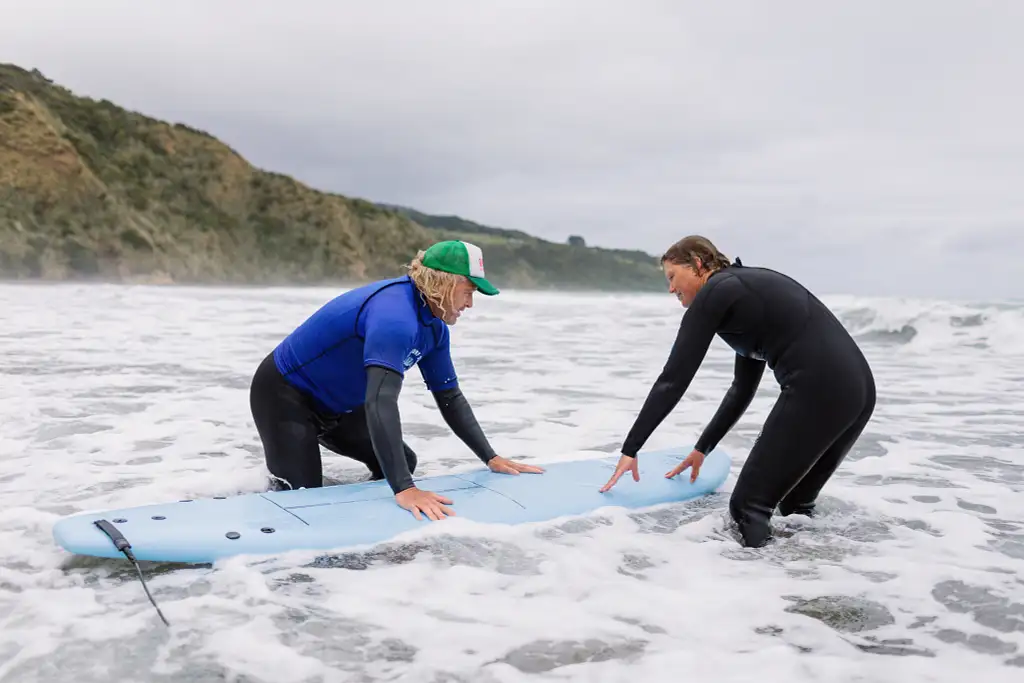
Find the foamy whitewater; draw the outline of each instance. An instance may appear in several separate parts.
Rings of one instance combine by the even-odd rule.
[[[362,552],[306,553],[225,561],[211,566],[143,565],[148,584],[171,626],[163,626],[128,561],[73,558],[51,540],[52,523],[73,512],[264,490],[267,476],[247,403],[250,375],[274,344],[336,292],[328,289],[222,289],[60,285],[1,285],[0,387],[0,681],[212,681],[292,683],[379,680],[497,682],[528,680],[774,682],[1023,680],[1024,671],[1024,304],[969,304],[853,298],[826,299],[862,343],[876,374],[879,404],[863,438],[825,490],[820,519],[776,520],[777,542],[760,550],[741,549],[734,537],[726,506],[737,474],[778,392],[770,371],[749,411],[721,444],[735,464],[720,493],[701,500],[641,512],[606,509],[585,517],[520,527],[476,525],[460,519],[426,525],[422,534]],[[481,297],[453,330],[453,354],[464,390],[500,454],[532,463],[614,455],[668,354],[683,310],[669,295],[558,295],[507,291],[492,299]],[[400,399],[405,435],[420,457],[420,476],[480,467],[474,456],[448,431],[414,369]],[[718,405],[731,380],[732,353],[717,339],[686,396],[646,446],[688,448]],[[325,475],[342,483],[365,479],[362,467],[325,451]],[[643,478],[664,475],[642,466]]]

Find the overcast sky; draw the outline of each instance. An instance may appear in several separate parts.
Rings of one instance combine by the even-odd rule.
[[[288,173],[317,188],[518,229],[558,241],[577,233],[594,245],[641,248],[655,255],[684,234],[704,233],[729,255],[789,272],[820,292],[980,298],[1024,295],[1024,1],[963,0],[824,2],[589,0],[176,0],[172,2],[0,0],[0,60],[39,70],[80,94],[103,97],[138,111],[209,130],[260,167]]]

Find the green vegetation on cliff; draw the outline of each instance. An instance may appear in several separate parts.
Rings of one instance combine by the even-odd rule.
[[[444,239],[464,239],[478,244],[486,253],[488,276],[508,287],[535,288],[555,287],[573,289],[634,290],[665,290],[665,280],[654,258],[645,252],[587,247],[583,239],[577,236],[570,237],[566,243],[555,243],[535,237],[520,231],[485,226],[454,216],[432,216],[406,207],[390,206],[403,215],[431,230],[436,237]]]
[[[354,282],[395,275],[414,253],[439,238],[458,237],[475,240],[486,252],[489,276],[504,287],[565,287],[591,289],[662,289],[663,281],[653,258],[641,252],[586,248],[577,237],[569,245],[549,242],[521,232],[485,227],[459,218],[430,216],[405,207],[391,207],[315,190],[287,176],[256,169],[231,148],[206,133],[125,110],[108,101],[79,97],[39,73],[0,63],[0,278],[143,280],[198,283],[301,283]]]

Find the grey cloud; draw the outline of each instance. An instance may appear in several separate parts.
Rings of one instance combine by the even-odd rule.
[[[1007,254],[1024,245],[1024,129],[1024,91],[1017,86],[1024,56],[1020,35],[1024,4],[986,2],[759,2],[444,0],[429,2],[203,2],[149,3],[36,0],[0,28],[1,58],[34,67],[76,90],[212,131],[258,165],[293,174],[319,188],[466,217],[561,240],[573,232],[596,244],[660,251],[684,233],[705,232],[748,261],[778,265],[829,291],[980,296],[1024,292],[1024,277]],[[965,250],[993,266],[958,284],[946,274]],[[867,274],[870,264],[891,262],[893,254],[913,254],[883,278]]]

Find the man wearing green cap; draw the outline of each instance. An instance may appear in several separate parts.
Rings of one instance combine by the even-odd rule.
[[[292,332],[261,363],[252,380],[249,405],[264,448],[267,467],[275,481],[289,488],[309,488],[322,486],[322,467],[319,446],[364,463],[374,479],[386,478],[399,504],[419,518],[439,519],[452,513],[449,498],[416,487],[412,478],[418,457],[403,439],[397,399],[407,370],[416,364],[448,427],[491,469],[500,473],[543,472],[540,468],[508,460],[494,453],[460,389],[450,354],[448,326],[456,324],[464,309],[471,307],[475,290],[492,297],[500,291],[486,279],[482,251],[474,244],[456,240],[437,243],[417,255],[405,276],[371,283],[345,293],[329,301]]]

